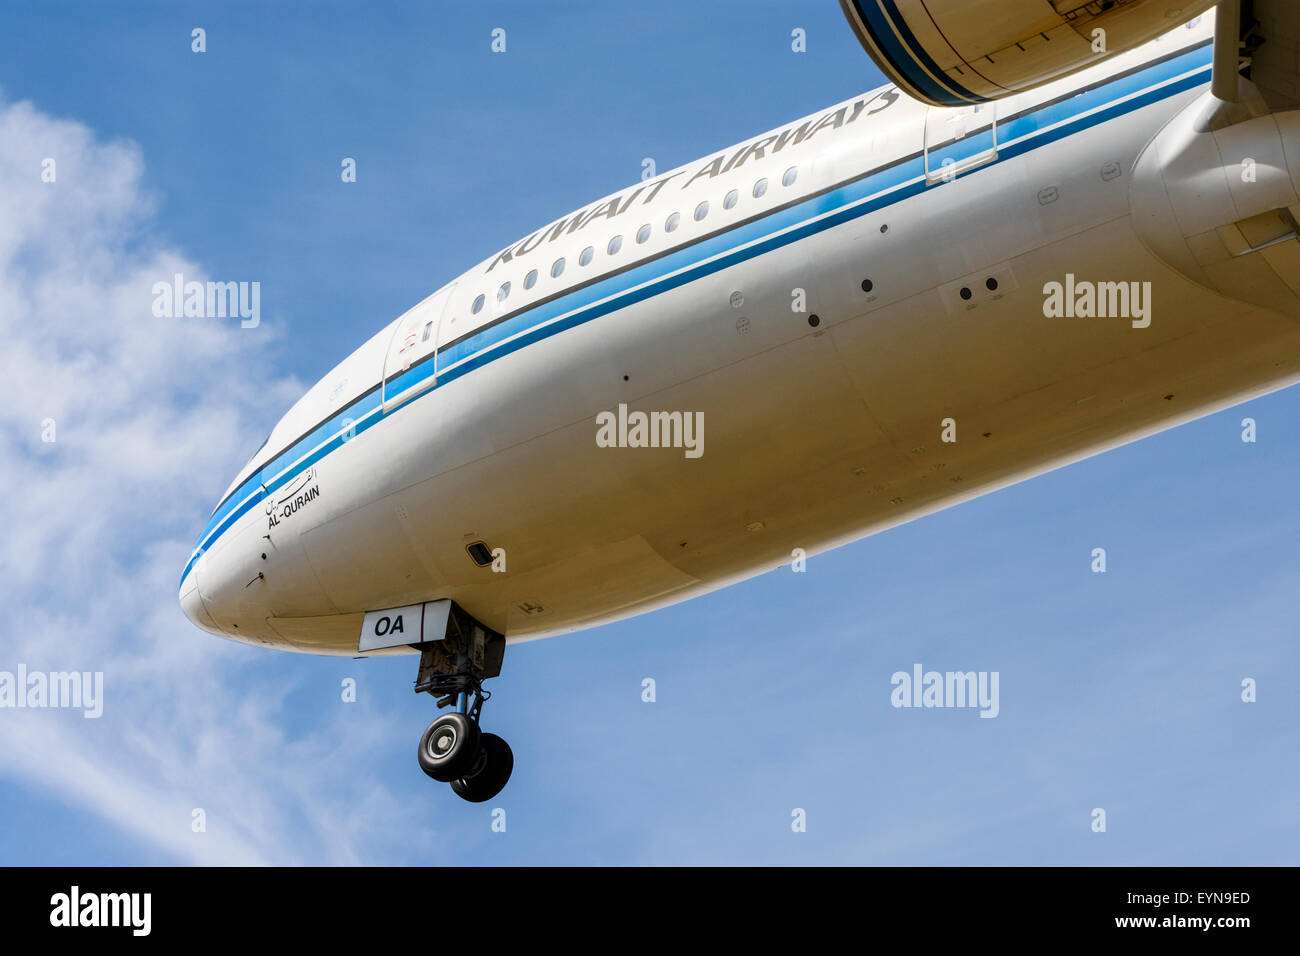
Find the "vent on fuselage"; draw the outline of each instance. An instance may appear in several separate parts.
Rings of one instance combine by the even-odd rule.
[[[477,541],[466,546],[467,552],[476,565],[480,567],[484,567],[490,565],[494,559],[491,551],[483,541]]]

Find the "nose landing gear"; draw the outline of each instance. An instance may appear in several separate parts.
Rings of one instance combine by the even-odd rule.
[[[491,695],[483,691],[476,680],[472,680],[473,704],[467,712],[452,712],[436,718],[424,731],[418,749],[418,761],[422,770],[434,780],[450,783],[452,791],[469,802],[484,802],[499,794],[510,778],[513,767],[513,754],[505,740],[494,734],[480,731],[478,719],[482,705]],[[459,696],[464,700],[469,696],[467,692]]]
[[[459,796],[467,801],[477,803],[489,800],[498,794],[508,781],[513,769],[513,754],[505,740],[493,733],[482,733],[478,758],[473,766],[462,776],[450,782],[451,789]]]
[[[434,720],[425,731],[419,744],[418,759],[421,768],[429,777],[442,782],[452,782],[473,765],[481,747],[481,734],[477,724],[460,712],[441,716]]]
[[[481,681],[499,675],[505,647],[505,637],[483,626],[453,603],[447,626],[447,635],[443,640],[416,645],[421,651],[420,669],[415,686],[416,693],[427,692],[438,698],[439,709],[455,705],[457,710],[438,717],[424,730],[417,752],[419,766],[431,779],[448,783],[456,794],[469,802],[484,802],[496,796],[505,787],[513,770],[513,755],[507,743],[496,734],[481,732],[479,725],[480,710],[491,694],[482,689]]]

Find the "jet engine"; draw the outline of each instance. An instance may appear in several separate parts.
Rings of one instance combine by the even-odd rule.
[[[893,83],[916,99],[935,106],[948,107],[991,101],[1054,80],[1146,43],[1215,6],[1214,0],[885,0],[840,0],[841,7],[863,46]]]

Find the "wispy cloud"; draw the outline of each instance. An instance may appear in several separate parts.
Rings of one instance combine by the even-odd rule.
[[[128,142],[104,142],[78,122],[52,118],[31,105],[0,100],[0,434],[0,526],[0,604],[6,608],[0,670],[103,671],[106,705],[99,721],[58,710],[0,710],[0,773],[26,787],[43,788],[177,859],[217,863],[356,863],[369,822],[395,811],[397,800],[363,775],[341,782],[331,752],[365,747],[379,722],[344,720],[342,707],[320,716],[303,736],[285,738],[283,704],[293,689],[261,675],[270,655],[214,640],[192,627],[176,606],[176,579],[199,523],[275,415],[301,391],[300,384],[277,373],[269,357],[275,321],[244,331],[235,319],[157,319],[151,314],[151,286],[179,272],[202,281],[205,270],[161,235],[140,149]],[[196,807],[206,813],[207,831],[195,834],[190,824]]]

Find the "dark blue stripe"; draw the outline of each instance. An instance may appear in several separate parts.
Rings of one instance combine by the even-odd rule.
[[[893,68],[895,73],[928,99],[946,106],[962,106],[990,101],[988,97],[974,93],[955,81],[932,60],[918,41],[899,12],[894,0],[852,0],[860,15],[870,28],[877,46]],[[894,25],[904,40],[895,35]],[[941,78],[946,87],[937,82],[935,78]]]

